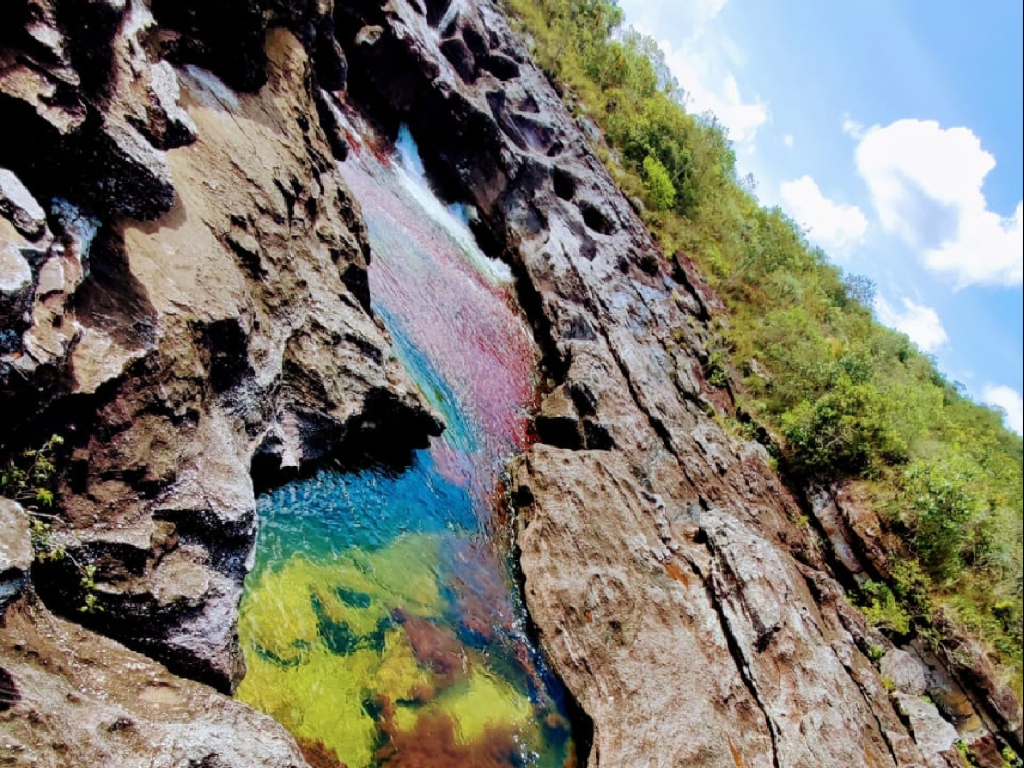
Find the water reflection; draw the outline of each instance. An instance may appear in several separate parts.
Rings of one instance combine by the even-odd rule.
[[[535,361],[530,334],[511,297],[509,272],[480,253],[466,224],[467,210],[445,207],[428,188],[413,140],[403,131],[395,155],[385,158],[359,147],[341,171],[362,206],[375,254],[369,277],[375,308],[394,336],[396,354],[446,423],[447,431],[403,471],[322,472],[278,489],[260,500],[261,530],[257,560],[242,604],[240,630],[249,671],[237,695],[277,718],[296,736],[312,764],[364,768],[368,766],[560,768],[575,761],[559,688],[525,635],[509,565],[495,540],[495,490],[508,457],[527,443],[526,409],[533,397]]]

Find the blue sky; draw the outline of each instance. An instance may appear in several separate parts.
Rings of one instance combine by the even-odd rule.
[[[843,269],[871,277],[877,285],[876,316],[907,334],[953,379],[962,382],[974,398],[1006,409],[1010,428],[1022,431],[1024,383],[1022,269],[1022,190],[1024,174],[1024,21],[1020,0],[965,3],[960,0],[863,0],[856,2],[798,0],[619,0],[628,22],[658,40],[687,97],[690,110],[715,112],[735,143],[741,172],[754,174],[763,203],[782,206]]]

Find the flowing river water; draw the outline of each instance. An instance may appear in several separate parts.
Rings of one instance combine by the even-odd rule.
[[[394,152],[382,153],[356,143],[341,172],[363,210],[374,254],[369,273],[373,308],[391,332],[397,357],[446,424],[446,431],[403,470],[377,468],[345,473],[326,470],[281,487],[259,499],[260,531],[255,568],[247,579],[239,629],[248,670],[237,696],[276,718],[294,734],[313,765],[437,768],[559,768],[576,764],[562,690],[529,640],[502,526],[501,475],[510,457],[528,445],[528,409],[535,395],[536,357],[529,329],[515,302],[508,268],[481,253],[466,223],[466,210],[444,205],[430,190],[413,140],[403,128]]]

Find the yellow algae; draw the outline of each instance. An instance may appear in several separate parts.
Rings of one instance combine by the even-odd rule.
[[[461,744],[467,744],[482,737],[487,729],[496,726],[510,726],[521,730],[532,721],[533,709],[528,697],[509,683],[478,670],[469,680],[467,689],[463,695],[451,695],[437,704],[447,711],[456,723],[456,741]]]
[[[433,688],[431,672],[420,666],[415,657],[411,646],[404,632],[399,629],[388,633],[385,638],[385,644],[381,666],[376,677],[376,690],[390,698],[392,702],[409,701],[417,698],[417,691]]]
[[[442,612],[442,602],[436,575],[429,564],[437,560],[439,543],[434,535],[404,536],[386,548],[370,553],[350,552],[329,562],[315,563],[301,556],[292,558],[281,567],[265,573],[248,589],[240,609],[240,630],[243,637],[282,660],[294,660],[302,650],[318,640],[322,616],[344,627],[355,637],[368,637],[398,606],[412,614],[426,616]]]
[[[309,593],[316,596],[324,615],[334,621],[346,623],[354,634],[364,636],[373,633],[381,620],[389,616],[396,603],[355,563],[348,558],[342,558],[332,563],[317,566],[315,581],[309,585]]]
[[[246,657],[250,667],[237,692],[238,698],[271,715],[298,738],[318,740],[335,752],[340,760],[350,768],[364,768],[372,763],[377,735],[376,723],[364,708],[363,702],[375,687],[374,682],[381,659],[376,652],[368,650],[340,656],[321,649],[310,651],[303,663],[290,667],[284,667],[258,657]]]
[[[237,697],[276,718],[298,738],[319,741],[350,768],[372,766],[379,731],[365,704],[384,696],[394,702],[411,702],[433,690],[433,672],[418,663],[404,630],[391,619],[394,609],[401,608],[408,614],[428,617],[442,614],[444,604],[431,563],[438,559],[439,539],[431,535],[404,536],[385,549],[367,553],[353,550],[328,562],[314,562],[302,556],[293,557],[276,569],[265,572],[249,587],[241,607],[240,630],[248,671],[237,692]]]
[[[419,534],[401,536],[387,547],[370,553],[353,554],[352,559],[360,565],[375,584],[382,599],[390,600],[393,606],[402,606],[411,613],[425,616],[440,612],[443,607],[434,566],[440,559],[440,539],[435,535]]]
[[[245,638],[283,659],[293,658],[296,643],[310,644],[316,641],[318,634],[318,622],[310,600],[310,587],[315,577],[309,572],[314,566],[304,559],[295,558],[280,570],[264,574],[257,584],[247,591],[240,607],[240,634]]]
[[[410,732],[414,730],[418,719],[422,716],[445,714],[455,723],[455,742],[465,747],[485,736],[488,729],[500,728],[521,731],[536,725],[533,718],[534,710],[528,696],[510,684],[476,668],[466,682],[447,689],[428,705],[423,707],[398,706],[394,719],[396,727],[401,731]]]

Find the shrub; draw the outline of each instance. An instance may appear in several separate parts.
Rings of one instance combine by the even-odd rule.
[[[890,631],[898,635],[907,635],[910,630],[911,618],[897,600],[891,589],[884,583],[868,580],[861,587],[861,610],[868,622],[878,628]]]
[[[676,190],[664,165],[658,159],[648,154],[643,162],[645,201],[649,208],[655,211],[665,211],[671,209],[676,203]]]

